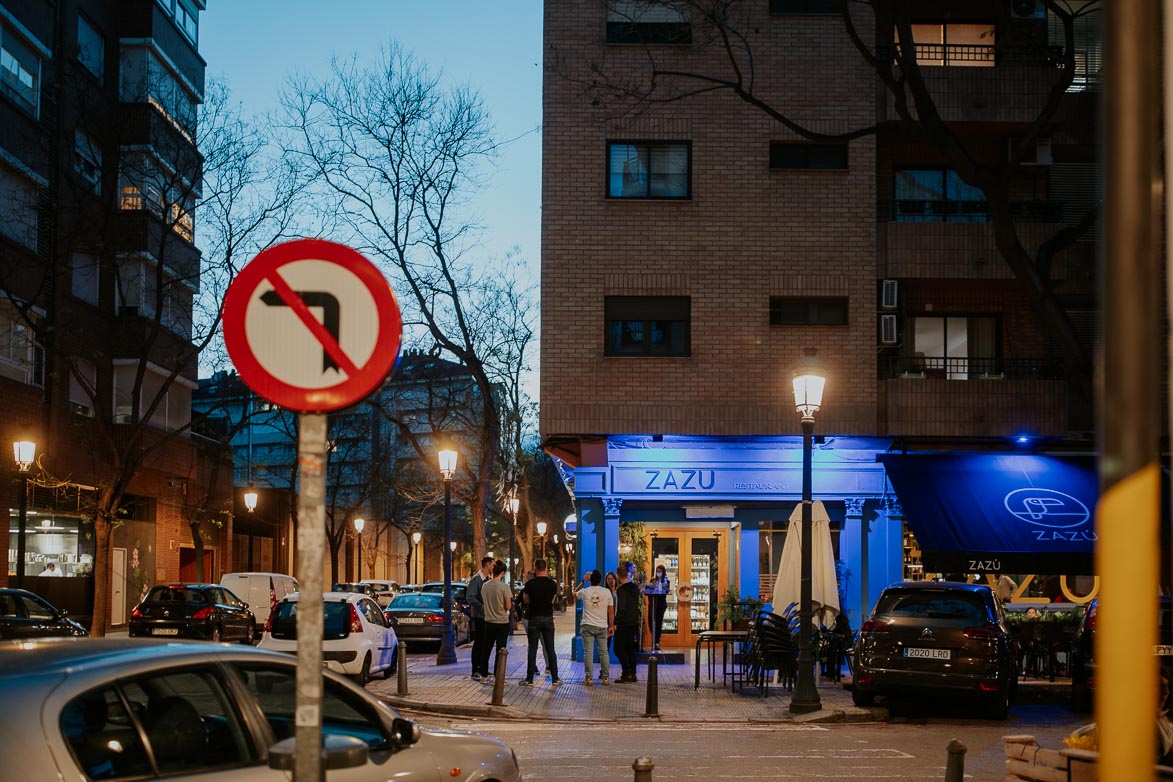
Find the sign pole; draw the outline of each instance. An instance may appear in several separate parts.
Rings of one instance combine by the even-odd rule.
[[[299,526],[297,535],[300,590],[296,623],[297,627],[296,718],[295,724],[296,748],[293,782],[319,782],[324,779],[321,748],[322,647],[323,623],[323,565],[325,542],[325,516],[324,512],[327,420],[324,414],[303,414],[299,416],[298,474],[300,489],[298,497]]]

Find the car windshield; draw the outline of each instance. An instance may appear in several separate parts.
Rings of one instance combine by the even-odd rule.
[[[201,590],[175,586],[156,586],[151,589],[144,602],[151,603],[164,602],[198,604],[203,604],[207,602],[205,593]]]
[[[437,593],[408,593],[396,596],[388,606],[388,609],[436,609],[440,607],[442,595]]]
[[[986,608],[982,596],[973,593],[956,591],[903,590],[890,590],[885,592],[877,603],[875,613],[876,617],[954,619],[977,623],[985,622],[987,618]]]

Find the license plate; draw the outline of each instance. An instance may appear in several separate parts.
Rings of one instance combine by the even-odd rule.
[[[914,648],[905,648],[905,657],[912,658],[950,660],[950,650],[946,649]]]
[[[402,624],[423,624],[425,620],[421,618],[415,617],[405,617],[398,619],[398,622]]]
[[[177,636],[179,632],[177,628],[152,628],[152,635]]]
[[[1173,645],[1154,645],[1154,654],[1158,656],[1173,656]]]

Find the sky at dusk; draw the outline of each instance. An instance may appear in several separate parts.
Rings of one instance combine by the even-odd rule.
[[[331,55],[356,56],[360,64],[370,63],[389,41],[395,40],[432,68],[442,69],[447,80],[454,85],[468,84],[479,91],[490,114],[498,140],[518,139],[504,147],[485,189],[473,203],[475,220],[484,226],[485,255],[498,256],[517,245],[536,279],[539,262],[542,9],[540,0],[501,0],[489,3],[466,0],[211,0],[201,18],[199,49],[207,63],[208,80],[226,78],[233,94],[249,109],[264,113],[276,109],[278,93],[291,73],[298,72],[321,78],[328,73]]]

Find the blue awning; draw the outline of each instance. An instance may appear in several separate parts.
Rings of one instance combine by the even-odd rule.
[[[1086,575],[1094,573],[1094,511],[1098,495],[1098,482],[1093,458],[984,453],[935,455],[880,455],[905,517],[918,542],[926,571],[946,573],[1017,573]]]

